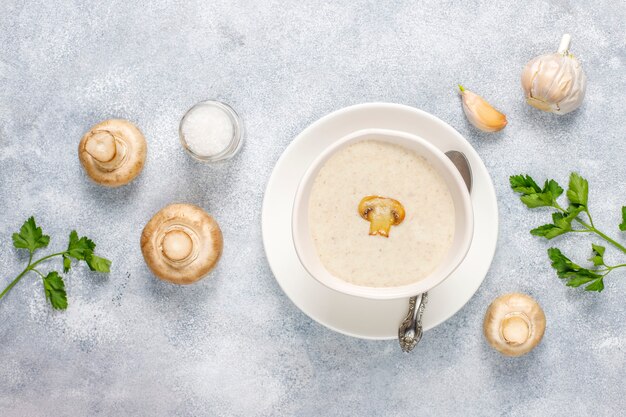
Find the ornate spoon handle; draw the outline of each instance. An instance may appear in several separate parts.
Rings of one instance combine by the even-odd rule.
[[[413,349],[421,339],[423,334],[422,325],[422,317],[428,298],[428,292],[409,298],[409,309],[405,318],[399,328],[398,338],[401,349],[405,352],[411,352]]]

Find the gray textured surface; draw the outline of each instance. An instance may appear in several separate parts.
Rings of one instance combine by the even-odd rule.
[[[590,179],[592,207],[597,222],[616,235],[620,206],[626,203],[625,135],[626,7],[623,1],[486,1],[471,5],[460,2],[346,2],[346,6],[321,2],[171,1],[33,2],[7,0],[0,13],[0,242],[1,285],[5,285],[26,260],[10,246],[10,234],[32,213],[52,237],[51,248],[64,248],[71,227],[94,238],[101,253],[115,260],[111,276],[94,276],[81,267],[67,274],[70,308],[57,314],[46,305],[40,281],[29,275],[0,304],[0,416],[147,415],[151,416],[388,415],[392,416],[489,415],[624,415],[626,407],[626,272],[616,272],[601,295],[566,288],[551,272],[545,254],[547,244],[528,235],[529,226],[540,224],[547,214],[527,212],[506,186],[509,173],[528,172],[541,179],[550,174],[564,182],[569,170],[578,170]],[[395,342],[367,342],[336,334],[307,319],[280,291],[265,262],[260,233],[260,208],[265,184],[280,153],[303,127],[337,108],[368,101],[402,102],[429,111],[454,126],[473,143],[493,175],[501,213],[500,244],[490,273],[474,298],[455,317],[427,334],[412,356],[403,355]],[[216,216],[223,228],[227,250],[212,278],[190,287],[175,287],[154,279],[143,264],[138,244],[141,228],[155,211],[172,200],[198,203]],[[88,182],[76,158],[77,141],[92,124],[111,116],[134,120],[149,140],[149,157],[143,174],[129,186],[111,191]],[[582,59],[590,82],[583,109],[561,118],[534,111],[524,103],[519,85],[520,69],[529,58],[556,48],[565,30],[573,34],[573,52]],[[208,167],[190,159],[178,145],[177,124],[187,107],[206,97],[230,102],[246,121],[247,143],[233,162]],[[535,295],[546,311],[549,326],[542,345],[525,358],[506,359],[487,347],[481,335],[482,314],[493,297],[512,290]],[[458,81],[488,98],[509,116],[509,127],[495,135],[480,134],[465,122],[455,87]],[[557,243],[579,259],[588,256],[589,240],[578,235]]]

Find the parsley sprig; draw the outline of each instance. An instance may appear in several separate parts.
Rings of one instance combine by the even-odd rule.
[[[44,235],[41,228],[36,225],[34,217],[30,217],[22,226],[19,233],[14,233],[12,237],[14,246],[19,249],[25,249],[29,251],[29,259],[26,267],[0,294],[0,300],[29,272],[34,272],[42,278],[46,298],[55,309],[65,310],[67,306],[67,299],[63,277],[56,271],[51,271],[44,275],[38,268],[41,263],[53,257],[63,257],[63,270],[66,274],[72,267],[72,260],[84,261],[92,271],[109,273],[111,262],[94,254],[96,244],[87,237],[78,237],[76,230],[70,233],[68,247],[65,251],[54,253],[33,261],[33,257],[36,251],[48,246],[50,239],[49,235]]]
[[[557,201],[564,191],[555,180],[546,180],[542,188],[528,175],[515,175],[510,177],[510,185],[514,191],[521,194],[520,200],[529,208],[549,207],[555,209],[552,215],[552,223],[545,224],[531,230],[530,234],[550,239],[568,233],[588,233],[595,234],[621,251],[626,254],[626,247],[616,241],[595,227],[588,205],[588,181],[576,173],[571,173],[566,194],[569,203],[567,208],[563,208]],[[626,264],[612,265],[607,265],[604,260],[605,247],[600,245],[592,244],[592,254],[589,261],[593,263],[593,267],[585,268],[574,263],[557,248],[548,248],[548,255],[559,278],[566,280],[566,285],[573,287],[585,285],[585,290],[601,292],[604,288],[604,277],[615,269],[625,267]],[[626,231],[626,205],[622,209],[622,222],[619,226],[620,231]]]

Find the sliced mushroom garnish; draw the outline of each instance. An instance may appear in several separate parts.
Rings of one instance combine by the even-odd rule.
[[[147,149],[145,138],[136,126],[126,120],[112,119],[100,123],[92,127],[82,138],[79,145],[79,158],[88,175],[96,182],[102,185],[114,187],[126,184],[136,177],[141,171],[145,161]]]
[[[367,196],[362,199],[358,206],[359,215],[364,219],[370,221],[370,226],[369,235],[380,235],[385,237],[389,236],[390,229],[392,225],[398,225],[404,220],[405,214],[404,208],[400,202],[394,199],[377,196]]]
[[[223,249],[223,239],[221,231],[216,221],[201,208],[190,204],[171,204],[159,211],[146,225],[141,236],[141,249],[146,263],[153,273],[161,279],[178,284],[190,284],[202,278],[212,270],[219,260]]]
[[[517,293],[511,293],[496,298],[489,307],[485,316],[483,329],[485,337],[492,347],[507,356],[521,356],[533,349],[541,340],[545,331],[546,321],[544,312],[535,300],[528,295]]]

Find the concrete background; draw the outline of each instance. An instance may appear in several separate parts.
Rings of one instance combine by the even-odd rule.
[[[96,241],[99,253],[113,260],[112,274],[96,276],[81,266],[66,275],[70,306],[64,313],[50,310],[37,276],[28,276],[0,302],[0,414],[4,416],[276,416],[280,415],[463,416],[610,416],[626,414],[626,272],[616,271],[607,278],[605,291],[599,295],[565,287],[551,270],[544,250],[551,244],[528,235],[528,229],[547,221],[548,212],[529,212],[506,185],[510,174],[527,172],[542,180],[549,175],[563,183],[572,169],[589,178],[594,221],[613,236],[619,235],[620,207],[626,203],[625,175],[626,7],[623,1],[527,1],[523,2],[349,1],[141,1],[58,2],[6,0],[0,10],[0,264],[2,288],[24,267],[25,256],[11,247],[11,234],[32,214],[51,237],[50,249],[65,248],[72,227]],[[398,102],[421,108],[448,122],[470,140],[483,158],[495,181],[501,216],[499,246],[491,271],[473,299],[456,316],[427,334],[413,355],[403,355],[395,342],[362,341],[331,332],[303,315],[282,293],[269,270],[261,244],[260,209],[265,186],[277,157],[300,130],[320,117],[343,106],[370,101]],[[190,287],[178,287],[157,281],[144,266],[138,243],[141,229],[155,211],[175,200],[198,204],[216,216],[224,231],[226,253],[212,277]],[[92,125],[111,116],[131,119],[143,130],[149,143],[148,163],[140,177],[128,187],[107,190],[89,182],[79,164],[75,150],[80,137]],[[590,82],[583,108],[563,118],[544,114],[525,105],[520,87],[521,67],[533,56],[555,50],[564,31],[573,34],[572,52],[581,58]],[[177,123],[187,108],[206,97],[228,101],[244,117],[248,136],[240,154],[229,163],[213,167],[192,161],[178,144]],[[482,316],[491,299],[508,291],[522,291],[535,296],[545,309],[549,325],[542,345],[525,357],[509,360],[488,348],[481,334]],[[456,88],[459,82],[484,96],[508,115],[509,126],[499,134],[480,134],[465,121]],[[589,254],[592,238],[575,234],[553,242],[581,263]],[[626,256],[608,247],[607,257],[618,264]],[[58,260],[41,269],[61,268]]]

